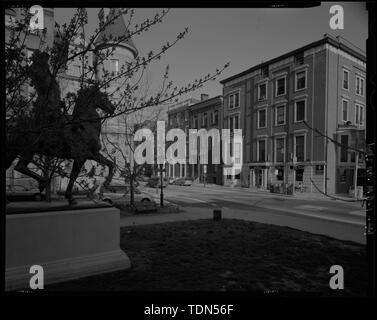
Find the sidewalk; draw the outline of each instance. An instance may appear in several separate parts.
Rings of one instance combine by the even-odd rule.
[[[230,189],[239,190],[256,194],[261,194],[289,198],[299,199],[306,200],[304,199],[310,200],[333,201],[344,201],[356,203],[360,203],[361,201],[351,197],[347,195],[329,195],[327,196],[321,193],[317,192],[297,192],[293,195],[289,195],[280,193],[272,193],[268,190],[256,189],[252,189],[250,188],[237,186],[231,187],[221,185],[211,184],[206,184],[204,188],[204,183],[193,184],[194,187],[199,187],[204,189],[207,188],[215,189],[219,190],[224,189],[232,190]]]

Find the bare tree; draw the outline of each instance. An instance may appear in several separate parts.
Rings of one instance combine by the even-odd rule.
[[[107,71],[103,66],[105,61],[112,57],[118,44],[127,41],[133,37],[140,36],[158,24],[163,23],[170,10],[162,10],[156,13],[153,17],[145,19],[142,23],[136,24],[132,21],[135,14],[134,9],[124,8],[114,10],[104,21],[100,21],[98,27],[88,37],[85,28],[88,21],[88,15],[85,8],[78,8],[68,23],[60,25],[55,22],[54,30],[55,40],[49,48],[46,42],[46,29],[33,32],[33,36],[38,36],[40,41],[39,51],[47,53],[51,76],[45,86],[47,96],[54,88],[54,83],[61,83],[61,77],[73,61],[80,61],[82,70],[79,81],[79,87],[89,86],[95,83],[111,98],[115,98],[116,112],[111,115],[100,115],[103,122],[107,119],[122,116],[127,117],[130,113],[178,99],[178,97],[202,87],[206,82],[216,79],[230,63],[201,78],[195,80],[182,87],[173,86],[173,82],[169,80],[169,66],[167,66],[165,72],[161,77],[161,87],[158,92],[145,98],[139,96],[140,90],[139,86],[150,63],[157,61],[185,37],[188,32],[188,27],[178,33],[175,38],[162,44],[160,48],[150,51],[144,56],[138,56],[127,64],[122,65],[118,73]],[[6,42],[5,52],[6,96],[6,122],[7,138],[12,135],[14,128],[20,129],[19,123],[35,115],[35,100],[39,98],[37,93],[28,96],[25,89],[30,86],[29,67],[32,62],[32,57],[27,57],[27,39],[32,35],[29,28],[31,16],[27,8],[23,8],[19,17],[8,28],[9,32]],[[48,162],[41,160],[35,161],[49,178],[48,183],[48,189],[53,175],[66,176],[60,159],[48,159]],[[70,124],[69,115],[77,100],[77,91],[65,93],[58,105],[50,107],[60,109],[62,116],[66,118],[65,124]],[[117,37],[112,36],[99,38],[105,29],[115,22],[119,17],[123,17],[127,22],[128,33]],[[36,129],[25,126],[25,134],[31,130],[53,130],[57,123],[53,121],[40,121]],[[93,64],[90,60],[91,55],[95,57]],[[12,152],[12,148],[7,148],[7,152]],[[100,70],[102,77],[97,77]]]

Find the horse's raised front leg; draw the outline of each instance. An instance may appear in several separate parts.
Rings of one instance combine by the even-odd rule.
[[[111,183],[114,173],[115,169],[115,165],[114,162],[108,159],[101,154],[99,153],[90,158],[100,164],[107,166],[109,170],[108,176],[105,179],[105,181],[103,185],[106,187],[107,186]]]
[[[67,202],[71,205],[77,204],[77,202],[72,196],[72,189],[77,178],[83,165],[85,162],[85,160],[74,160],[70,176],[70,178],[65,194],[65,198],[69,201]]]
[[[46,177],[40,175],[31,170],[27,167],[30,162],[32,161],[33,157],[32,153],[31,155],[24,156],[19,160],[17,164],[14,168],[15,170],[32,178],[36,180],[39,184],[39,189],[41,193],[45,188],[47,184],[48,180],[47,181]]]

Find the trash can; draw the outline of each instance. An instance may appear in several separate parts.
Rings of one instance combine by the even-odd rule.
[[[221,209],[214,209],[213,212],[213,220],[216,221],[220,221],[222,217],[221,216]]]

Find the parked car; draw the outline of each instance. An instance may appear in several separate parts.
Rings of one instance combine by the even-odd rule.
[[[89,195],[89,191],[84,189],[73,189],[72,192],[72,196],[83,197],[87,197]],[[64,196],[66,191],[64,190],[59,190],[55,193],[60,196]]]
[[[99,197],[102,201],[106,202],[115,206],[130,205],[131,194],[128,187],[123,185],[110,185],[106,187],[103,186],[100,188]],[[153,198],[137,189],[136,188],[134,195],[134,203],[137,208],[142,207],[157,207]]]
[[[178,178],[180,179],[176,179],[173,184],[175,185],[184,186],[191,186],[192,184],[192,179],[188,178]]]
[[[45,199],[45,194],[40,192],[39,189],[31,187],[27,187],[20,185],[11,185],[13,186],[8,186],[6,192],[6,199],[11,202],[14,201],[41,201]]]
[[[168,179],[168,183],[170,184],[174,184],[174,181],[177,179],[173,177],[169,177]]]
[[[148,182],[147,185],[147,186],[152,188],[161,187],[161,181],[160,177],[151,177]],[[164,177],[163,180],[163,188],[167,187],[168,183],[169,183],[169,179],[166,177]]]

